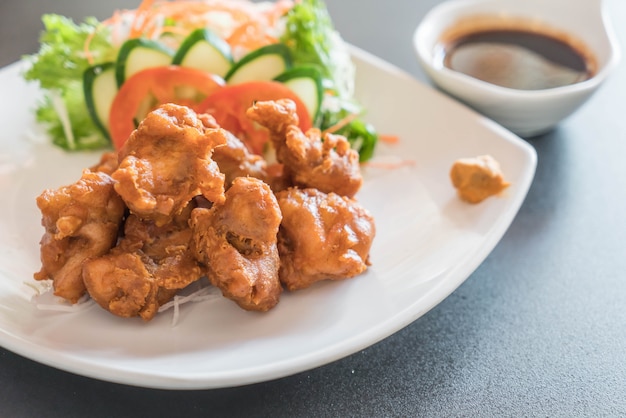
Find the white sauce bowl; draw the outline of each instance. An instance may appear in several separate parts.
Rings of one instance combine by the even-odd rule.
[[[526,138],[547,132],[581,106],[601,85],[619,62],[619,49],[604,7],[602,0],[571,1],[567,0],[450,0],[435,7],[425,16],[414,33],[413,42],[420,63],[431,80],[441,89],[517,134]],[[444,34],[461,22],[473,20],[485,19],[505,21],[523,21],[531,25],[567,34],[583,43],[595,58],[596,70],[590,79],[577,83],[543,90],[520,90],[498,86],[450,69],[444,66],[436,53]]]

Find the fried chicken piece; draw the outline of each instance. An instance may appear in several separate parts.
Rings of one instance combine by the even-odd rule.
[[[144,254],[155,262],[158,267],[154,275],[159,287],[170,289],[181,289],[203,276],[205,272],[190,249],[193,232],[189,224],[191,212],[197,206],[191,202],[180,215],[175,216],[171,223],[160,226],[151,221],[140,220],[138,217],[131,215],[126,222],[124,230],[125,235],[121,245],[129,249],[136,248],[141,249]]]
[[[118,168],[118,153],[110,151],[112,152],[106,152],[102,154],[99,162],[88,169],[91,171],[103,172],[110,175]]]
[[[270,186],[272,190],[276,193],[278,192],[294,186],[291,177],[290,173],[285,168],[283,164],[279,163],[273,163],[268,165],[267,169],[268,177],[266,181]]]
[[[361,186],[363,180],[360,171],[358,152],[350,148],[350,144],[344,136],[327,133],[323,135],[318,129],[311,129],[304,134],[298,126],[298,118],[294,102],[287,99],[274,101],[259,101],[247,110],[247,116],[270,131],[270,139],[275,149],[278,162],[284,164],[285,169],[293,184],[301,188],[315,188],[326,193],[333,192],[343,196],[352,197],[357,193]]]
[[[228,132],[226,135],[226,144],[215,148],[212,158],[218,165],[220,170],[225,176],[225,188],[229,188],[235,178],[248,176],[260,179],[267,182],[269,178],[268,174],[266,161],[261,156],[251,153],[241,140]]]
[[[375,233],[375,226],[373,216],[354,200],[332,193],[327,194],[315,189],[302,189],[292,188],[276,194],[283,218],[278,237],[278,247],[281,260],[280,279],[287,289],[294,290],[305,288],[320,280],[339,280],[356,276],[365,271],[369,264],[369,252]]]
[[[292,185],[289,180],[284,174],[283,165],[276,163],[269,164],[262,156],[250,152],[247,146],[238,138],[231,133],[227,131],[227,141],[225,146],[216,147],[212,157],[217,163],[221,170],[225,175],[225,187],[228,188],[236,177],[244,177],[248,176],[260,179],[269,184],[273,191],[277,191],[285,189]],[[209,114],[198,114],[205,126],[218,128],[219,126],[213,116]]]
[[[224,176],[219,170],[219,166],[210,158],[215,147],[226,143],[226,133],[223,129],[206,127],[203,118],[199,118],[190,108],[173,104],[165,104],[148,114],[133,133],[120,151],[119,158],[120,162],[119,167],[111,176],[117,181],[115,188],[132,212],[143,219],[153,220],[158,225],[163,225],[171,221],[174,216],[182,211],[193,197],[200,195],[213,202],[221,202],[224,198]]]
[[[125,212],[125,205],[114,189],[114,182],[110,176],[103,172],[93,172],[86,169],[77,183],[54,190],[45,190],[37,199],[37,204],[42,214],[42,221],[45,231],[40,243],[42,269],[33,276],[37,280],[53,279],[54,294],[75,304],[85,292],[81,271],[83,262],[90,257],[97,257],[108,252],[116,243],[120,226]]]
[[[152,319],[158,311],[159,306],[165,303],[175,295],[176,290],[163,289],[158,287],[154,278],[154,272],[156,268],[154,262],[140,251],[132,252],[125,252],[120,248],[116,247],[109,253],[101,257],[87,260],[83,266],[83,277],[90,295],[101,307],[120,317],[132,317],[139,316],[146,321]]]
[[[499,164],[491,155],[483,155],[473,158],[463,158],[454,162],[450,172],[450,177],[453,185],[457,190],[458,196],[463,200],[470,203],[478,203],[491,196],[499,193],[510,185],[505,181]]]
[[[211,209],[197,208],[192,212],[191,223],[194,234],[193,239],[196,257],[208,267],[208,280],[222,291],[223,295],[237,303],[243,310],[266,311],[277,305],[282,289],[278,277],[278,271],[280,262],[277,247],[277,234],[281,219],[280,211],[274,195],[269,186],[260,180],[249,177],[237,177],[226,193],[225,203],[214,205]]]
[[[116,315],[124,317],[139,316],[146,321],[152,319],[160,306],[170,300],[177,291],[196,281],[205,274],[204,268],[198,263],[190,249],[192,233],[189,223],[191,211],[195,205],[191,204],[180,214],[175,216],[172,222],[159,227],[152,221],[142,220],[131,214],[126,221],[124,228],[124,236],[116,248],[105,256],[85,261],[83,268],[83,278],[90,296],[101,306]]]

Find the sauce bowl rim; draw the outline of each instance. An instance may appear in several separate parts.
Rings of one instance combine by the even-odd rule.
[[[621,51],[604,3],[601,4],[600,17],[606,37],[607,58],[588,79],[568,85],[536,90],[525,90],[506,87],[490,83],[448,68],[441,64],[436,64],[434,49],[442,34],[461,19],[473,15],[464,11],[458,11],[461,5],[466,11],[468,5],[481,3],[499,5],[493,12],[481,10],[480,15],[498,15],[504,10],[502,5],[491,0],[472,0],[468,1],[450,0],[436,6],[426,14],[413,33],[413,46],[422,65],[432,79],[436,81],[436,74],[462,84],[467,88],[471,88],[479,92],[488,92],[493,95],[499,95],[504,97],[534,99],[545,99],[583,92],[597,88],[614,71],[621,59]],[[434,33],[434,45],[425,41],[427,30]],[[445,21],[451,17],[455,19],[437,30],[436,22]],[[527,16],[516,15],[513,11],[510,16],[531,19]],[[587,46],[594,53],[594,48]],[[578,37],[584,42],[584,38]]]

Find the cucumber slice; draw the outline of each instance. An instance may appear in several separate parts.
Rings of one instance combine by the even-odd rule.
[[[298,95],[307,108],[312,121],[315,121],[319,113],[323,95],[322,73],[317,68],[309,66],[301,66],[292,68],[274,78],[274,80],[283,83]]]
[[[169,48],[159,42],[142,38],[135,38],[127,41],[121,46],[116,63],[116,78],[118,86],[121,86],[127,78],[136,73],[147,68],[170,65],[174,52]]]
[[[88,111],[94,123],[102,132],[106,138],[110,138],[109,133],[109,114],[112,103],[118,90],[115,74],[115,64],[112,62],[91,66],[83,73],[83,83],[84,95]]]
[[[232,67],[225,77],[227,84],[237,84],[250,81],[270,81],[280,74],[292,67],[292,60],[290,52],[287,46],[283,44],[272,44],[260,48],[247,54]]]
[[[207,72],[212,73],[224,78],[233,65],[233,61],[230,48],[227,42],[222,39],[209,30],[205,29],[197,29],[190,34],[181,44],[172,61],[172,64],[187,67],[199,69]]]

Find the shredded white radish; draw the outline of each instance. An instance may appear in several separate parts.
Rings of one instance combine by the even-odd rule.
[[[43,293],[50,290],[51,286],[46,282],[30,283],[32,282],[24,282],[23,284],[30,288],[34,290],[35,294],[31,297],[31,300],[37,296],[39,296]]]
[[[50,97],[52,105],[56,112],[62,125],[69,149],[75,149],[76,145],[68,110],[63,99],[59,93],[55,91],[51,91]]]
[[[220,298],[221,294],[218,289],[210,285],[203,283],[201,281],[189,287],[196,287],[196,290],[186,295],[177,295],[170,301],[160,307],[158,311],[160,313],[173,308],[173,315],[171,325],[173,328],[177,325],[180,315],[180,305],[187,303],[197,303]]]
[[[82,311],[87,309],[95,305],[95,301],[87,297],[87,298],[83,300],[79,300],[76,304],[67,304],[63,303],[53,304],[48,304],[36,303],[37,309],[45,311],[52,311],[73,313]]]
[[[35,291],[30,301],[35,305],[37,309],[44,311],[66,312],[70,313],[82,311],[93,306],[96,303],[87,295],[85,295],[78,300],[74,305],[61,298],[54,295],[52,285],[49,281],[44,281],[36,283],[25,282],[24,284]]]
[[[24,285],[35,291],[31,297],[31,301],[38,310],[60,312],[73,313],[83,311],[95,305],[97,303],[86,294],[74,304],[72,304],[60,297],[54,295],[54,290],[51,281],[34,282],[24,282]],[[158,311],[160,313],[168,310],[173,309],[172,327],[176,326],[180,317],[180,306],[187,303],[197,303],[221,298],[221,292],[215,287],[211,285],[205,277],[184,289],[170,301],[161,306]]]

